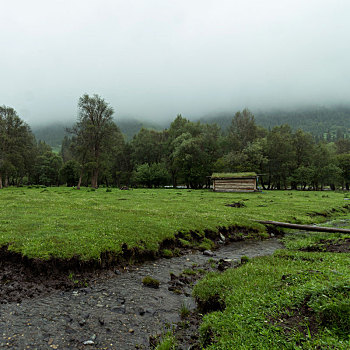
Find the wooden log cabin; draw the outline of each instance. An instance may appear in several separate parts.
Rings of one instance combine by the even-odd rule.
[[[257,174],[250,172],[248,173],[216,173],[212,174],[211,178],[213,182],[213,191],[218,192],[253,192],[257,191]]]

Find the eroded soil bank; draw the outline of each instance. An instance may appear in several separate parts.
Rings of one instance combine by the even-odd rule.
[[[213,259],[217,260],[224,259],[240,260],[242,256],[252,257],[271,254],[282,246],[276,238],[263,241],[254,241],[236,242],[226,245],[215,251],[215,256],[211,258],[200,252],[193,253],[170,259],[163,259],[146,263],[141,266],[130,268],[121,273],[110,270],[95,276],[89,280],[89,286],[67,290],[68,286],[62,285],[62,291],[53,291],[48,295],[38,292],[29,298],[0,305],[0,348],[23,349],[144,349],[149,348],[149,336],[159,334],[167,327],[180,321],[179,311],[184,303],[189,308],[195,308],[194,302],[187,292],[178,294],[168,290],[171,280],[171,273],[177,275],[186,269],[191,269],[194,265],[203,266],[208,265],[208,260]],[[147,275],[152,276],[160,281],[160,289],[149,288],[142,286],[142,279]],[[72,275],[71,280],[73,285],[84,284],[78,276]],[[28,286],[22,285],[24,295]],[[67,283],[59,280],[56,283]]]
[[[255,230],[233,225],[229,227],[219,227],[218,231],[204,230],[204,235],[197,231],[179,232],[172,238],[168,238],[160,242],[158,251],[150,250],[142,246],[145,242],[139,242],[139,246],[130,248],[124,243],[120,253],[110,251],[102,252],[99,259],[93,259],[85,261],[76,256],[69,259],[62,259],[53,257],[48,260],[29,258],[11,250],[6,246],[0,247],[0,304],[15,302],[19,303],[26,299],[50,294],[57,290],[65,291],[82,286],[90,285],[102,279],[107,279],[114,275],[115,268],[122,269],[126,266],[140,264],[146,261],[152,261],[164,257],[176,256],[187,254],[193,249],[202,251],[213,246],[217,247],[230,242],[245,241],[245,240],[266,238],[266,235],[262,234]],[[270,234],[281,234],[278,230],[269,229]]]

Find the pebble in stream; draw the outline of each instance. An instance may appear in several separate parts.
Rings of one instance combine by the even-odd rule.
[[[184,303],[191,308],[195,308],[194,300],[190,297],[173,293],[167,289],[170,278],[170,273],[179,274],[186,268],[190,268],[195,264],[201,265],[208,261],[209,257],[198,252],[170,259],[163,259],[147,263],[107,280],[103,280],[88,287],[66,292],[56,292],[48,296],[25,300],[20,304],[13,303],[0,305],[0,348],[21,349],[149,349],[149,335],[162,333],[167,327],[180,321],[179,310]],[[275,238],[264,241],[239,242],[224,246],[215,252],[215,259],[226,259],[239,260],[241,256],[252,257],[271,254],[282,246]],[[148,288],[142,285],[142,278],[147,275],[152,276],[160,281],[159,289]]]

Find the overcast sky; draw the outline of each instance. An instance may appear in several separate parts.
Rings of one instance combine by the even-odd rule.
[[[0,0],[1,7],[0,32],[0,105],[13,106],[23,119],[32,124],[48,120],[76,120],[77,102],[82,93],[99,94],[115,108],[116,118],[124,116],[159,120],[174,118],[178,112],[189,118],[217,112],[237,110],[246,107],[253,109],[259,108],[346,103],[350,102],[350,0],[344,0],[150,0]]]

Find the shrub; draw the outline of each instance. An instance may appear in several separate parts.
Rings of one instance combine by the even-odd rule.
[[[244,264],[248,262],[249,261],[249,257],[245,256],[242,256],[241,259],[241,264]]]

